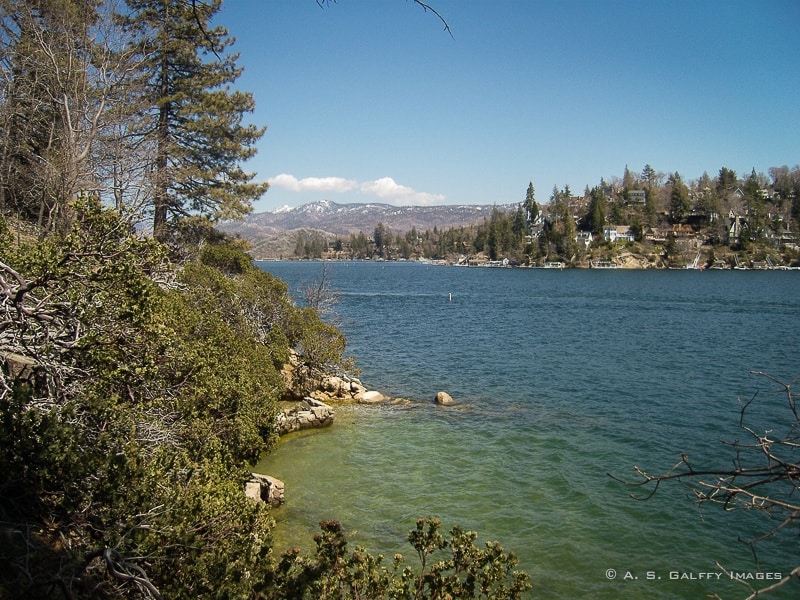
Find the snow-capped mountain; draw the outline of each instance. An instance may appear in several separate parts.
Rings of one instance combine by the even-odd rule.
[[[421,232],[435,227],[442,229],[481,222],[485,218],[490,217],[494,206],[484,205],[396,206],[378,203],[339,204],[328,200],[323,200],[292,208],[285,206],[272,211],[249,215],[242,223],[226,223],[222,228],[226,232],[239,234],[247,239],[299,229],[313,229],[337,236],[343,236],[363,232],[369,236],[380,222],[394,233],[403,233],[415,228]],[[517,205],[497,205],[498,210],[506,211],[515,209]]]

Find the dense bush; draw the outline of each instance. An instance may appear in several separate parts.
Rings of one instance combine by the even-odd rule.
[[[69,233],[17,248],[7,236],[3,241],[0,347],[4,364],[0,401],[0,527],[8,543],[0,544],[0,584],[11,597],[116,597],[147,589],[146,580],[167,597],[197,597],[215,595],[248,595],[253,581],[264,577],[269,568],[269,516],[265,508],[246,499],[242,493],[248,465],[269,447],[277,401],[283,389],[277,366],[287,355],[292,306],[284,284],[258,271],[240,249],[223,247],[202,254],[206,261],[241,267],[223,271],[194,260],[178,271],[170,267],[161,246],[134,234],[115,213],[87,200],[77,207]],[[36,376],[14,377],[19,364],[33,367]]]

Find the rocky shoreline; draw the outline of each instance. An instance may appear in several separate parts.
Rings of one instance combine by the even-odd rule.
[[[339,404],[368,404],[373,405],[389,403],[396,405],[412,405],[412,401],[402,398],[392,398],[376,390],[368,390],[359,379],[352,377],[329,375],[315,378],[309,375],[310,370],[305,366],[293,350],[290,354],[290,361],[281,369],[286,387],[286,398],[290,400],[299,400],[295,405],[280,412],[276,416],[274,426],[275,433],[280,436],[307,429],[328,427],[334,423],[335,411],[332,405]],[[273,506],[279,506],[285,502],[285,487],[284,482],[268,475],[251,473],[251,478],[245,483],[245,494],[254,500],[265,502]],[[439,391],[433,400],[439,406],[450,406],[454,404],[453,398],[447,392]]]
[[[328,427],[334,423],[335,411],[331,404],[357,403],[366,404],[378,404],[387,402],[391,399],[380,392],[367,389],[359,379],[332,375],[315,377],[294,351],[290,351],[290,360],[284,366],[281,372],[285,385],[285,398],[290,401],[297,400],[297,404],[278,413],[274,423],[274,432],[280,436],[307,429]],[[279,506],[285,502],[285,483],[269,475],[251,473],[251,478],[245,483],[245,495],[253,500],[265,502],[273,506]]]

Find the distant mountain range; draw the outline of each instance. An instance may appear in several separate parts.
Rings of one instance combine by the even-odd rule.
[[[388,204],[370,203],[339,204],[331,201],[323,200],[296,207],[283,207],[272,211],[252,214],[240,222],[225,223],[219,228],[227,233],[238,235],[252,243],[255,256],[265,258],[292,255],[298,232],[314,233],[329,239],[343,238],[361,232],[370,237],[379,222],[394,233],[405,233],[415,228],[420,232],[435,228],[444,229],[478,223],[491,216],[494,205],[395,206]],[[516,205],[496,205],[500,211],[516,210]]]

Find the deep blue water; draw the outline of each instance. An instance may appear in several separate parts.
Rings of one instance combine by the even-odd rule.
[[[367,387],[420,402],[415,408],[369,407],[340,408],[332,429],[287,437],[258,467],[287,482],[287,504],[276,512],[278,542],[310,549],[319,520],[338,518],[356,543],[386,554],[413,552],[404,537],[419,516],[431,516],[478,531],[482,539],[497,539],[516,554],[534,581],[532,597],[665,598],[747,595],[743,586],[726,580],[672,580],[672,573],[719,572],[714,562],[738,571],[757,572],[750,550],[736,539],[770,528],[760,515],[706,508],[700,513],[688,490],[675,483],[644,503],[628,497],[632,491],[606,474],[635,480],[634,464],[652,473],[667,471],[685,451],[699,466],[729,466],[733,453],[719,442],[743,437],[738,425],[740,403],[759,393],[748,413],[748,424],[787,427],[789,412],[774,384],[749,372],[758,369],[787,382],[800,374],[800,272],[479,269],[400,263],[327,263],[332,286],[338,292],[337,315]],[[322,275],[322,262],[265,262],[261,267],[285,280],[295,292]],[[790,542],[760,543],[761,571],[787,573],[800,560],[796,538]],[[439,409],[431,401],[439,389],[451,393],[458,405]],[[774,597],[794,597],[800,590],[796,584]],[[617,577],[609,580],[606,570],[615,569]]]

